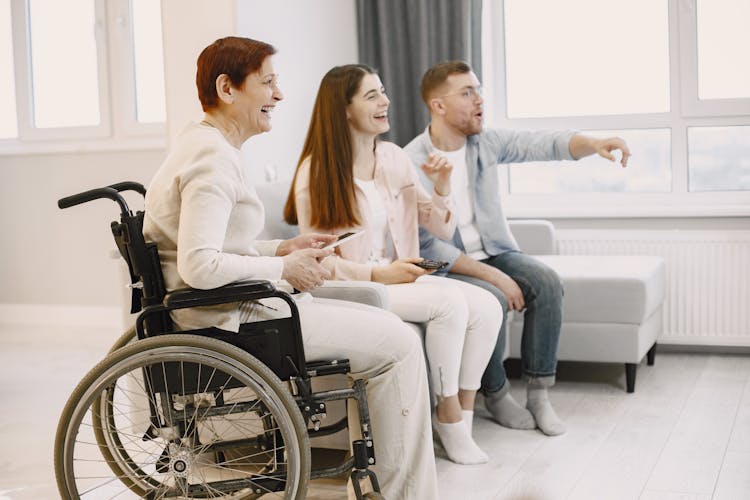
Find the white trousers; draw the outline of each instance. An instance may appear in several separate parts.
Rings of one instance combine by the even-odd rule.
[[[311,360],[349,358],[353,378],[367,379],[367,395],[377,464],[373,467],[385,499],[438,499],[436,470],[430,422],[429,392],[421,343],[417,335],[396,316],[387,311],[351,302],[312,298],[298,302],[306,359]],[[283,314],[256,306],[250,311],[240,308],[245,313],[242,322],[273,318]],[[358,415],[350,403],[348,414],[350,429],[359,429]],[[284,311],[283,301],[262,301]]]
[[[426,323],[425,350],[428,361],[433,391],[439,396],[453,396],[460,390],[476,390],[480,388],[482,375],[494,349],[502,320],[502,310],[496,298],[488,291],[467,283],[447,278],[426,275],[419,278],[415,282],[387,286],[390,300],[390,309],[404,321]]]

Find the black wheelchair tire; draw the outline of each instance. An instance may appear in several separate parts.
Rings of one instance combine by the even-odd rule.
[[[285,498],[301,499],[305,497],[310,471],[310,447],[306,426],[297,406],[284,383],[265,365],[246,352],[219,340],[186,334],[167,335],[131,342],[133,336],[126,332],[121,337],[122,345],[113,348],[113,352],[91,370],[81,381],[71,395],[62,413],[56,434],[54,463],[58,487],[63,498],[80,499],[76,486],[73,453],[84,416],[91,410],[94,431],[98,448],[115,477],[120,480],[136,495],[145,496],[150,483],[144,480],[139,484],[130,478],[134,471],[123,464],[122,457],[110,449],[103,426],[108,426],[107,417],[101,414],[101,408],[106,408],[108,403],[105,388],[122,372],[147,364],[150,359],[175,359],[179,356],[187,356],[192,360],[207,359],[243,380],[261,385],[267,391],[280,418],[288,419],[288,424],[282,430],[286,442],[296,444],[299,453],[291,467]],[[255,497],[246,491],[239,496],[223,497],[234,499]]]

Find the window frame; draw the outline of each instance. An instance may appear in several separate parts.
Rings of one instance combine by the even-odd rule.
[[[698,73],[697,0],[683,0],[676,3],[675,16],[681,28],[679,35],[679,56],[680,76],[683,81],[681,99],[683,115],[689,117],[722,116],[742,116],[740,109],[750,110],[750,98],[705,99],[701,100],[698,96]]]
[[[506,215],[515,217],[583,218],[750,216],[750,191],[689,192],[687,127],[750,125],[750,113],[740,114],[736,111],[738,104],[750,110],[750,99],[726,99],[733,102],[698,101],[697,86],[696,0],[668,0],[669,42],[670,111],[663,113],[535,118],[508,118],[506,100],[505,35],[504,0],[486,1],[483,14],[482,69],[485,92],[484,114],[486,127],[538,130],[548,129],[609,130],[671,128],[671,191],[655,193],[626,192],[600,193],[515,194],[510,192],[509,166],[500,166],[500,195],[504,200]],[[691,57],[692,65],[684,60]]]
[[[100,123],[94,126],[38,128],[33,125],[34,100],[32,86],[29,20],[29,5],[27,0],[10,0],[13,49],[18,137],[0,139],[0,155],[34,154],[56,152],[159,149],[166,147],[166,123],[139,123],[137,119],[133,56],[132,31],[129,0],[93,0],[95,11],[95,36],[97,53]]]

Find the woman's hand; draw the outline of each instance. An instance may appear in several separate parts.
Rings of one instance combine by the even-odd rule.
[[[428,270],[417,266],[413,263],[422,261],[422,258],[415,258],[411,259],[403,259],[397,260],[386,266],[381,266],[373,267],[371,273],[371,280],[385,284],[411,283],[421,276],[434,272],[435,270]]]
[[[450,178],[452,171],[452,165],[444,157],[430,153],[426,164],[422,164],[420,168],[433,184],[438,195],[447,196],[450,192]]]
[[[307,249],[310,248],[319,249],[330,243],[334,242],[338,237],[335,235],[310,233],[308,234],[303,234],[298,236],[281,242],[277,248],[276,255],[279,256],[285,256],[297,250]]]
[[[320,261],[333,253],[333,249],[320,249],[308,248],[291,252],[283,257],[283,270],[281,278],[288,282],[297,290],[304,291],[321,286],[326,279],[330,278],[330,274],[325,268],[320,265]]]

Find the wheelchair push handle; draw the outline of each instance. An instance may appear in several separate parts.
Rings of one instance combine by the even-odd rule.
[[[146,191],[145,187],[141,184],[137,182],[129,181],[125,181],[109,185],[108,187],[114,189],[119,192],[131,190],[139,193],[145,197]]]
[[[93,189],[76,194],[68,196],[58,200],[58,208],[64,209],[98,199],[106,198],[114,200],[120,207],[122,214],[127,215],[131,213],[127,204],[123,197],[119,193],[122,191],[131,190],[136,191],[145,196],[146,189],[140,183],[126,181],[118,183],[105,187]]]

